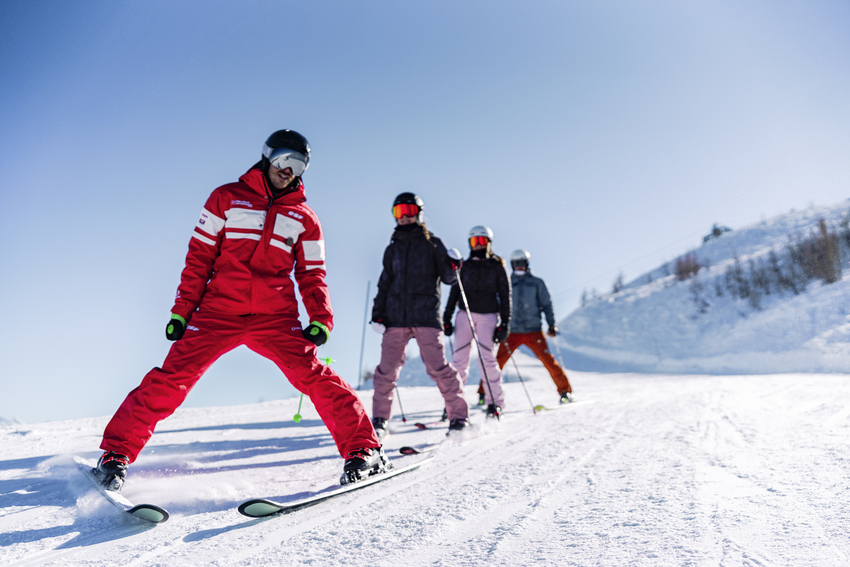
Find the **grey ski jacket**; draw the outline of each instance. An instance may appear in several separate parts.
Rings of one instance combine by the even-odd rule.
[[[510,329],[512,333],[529,333],[542,331],[541,313],[543,313],[549,326],[555,326],[555,318],[553,306],[548,288],[543,279],[532,275],[530,269],[523,275],[519,275],[514,271],[511,276],[513,312]]]

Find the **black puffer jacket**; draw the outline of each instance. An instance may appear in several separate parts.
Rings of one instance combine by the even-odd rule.
[[[378,291],[373,304],[372,321],[381,321],[386,327],[429,327],[442,329],[443,325],[439,310],[441,301],[440,282],[450,285],[456,280],[443,242],[420,225],[407,225],[414,227],[409,230],[397,229],[393,234],[390,244],[385,251],[383,261],[383,270],[378,282]]]
[[[478,313],[499,313],[501,323],[508,325],[510,320],[512,311],[511,302],[511,284],[506,272],[504,260],[498,256],[493,254],[483,258],[471,257],[463,263],[460,274],[465,293],[470,305],[471,312]],[[464,309],[459,287],[455,282],[451,289],[444,315],[445,320],[450,320],[458,303],[460,309]]]

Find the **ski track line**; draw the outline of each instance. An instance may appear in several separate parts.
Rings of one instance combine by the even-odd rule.
[[[363,509],[379,501],[440,476],[447,474],[446,463],[440,463],[439,454],[432,463],[413,473],[408,473],[408,479],[390,484],[381,483],[378,490],[365,489],[361,492],[339,498],[340,502],[344,497],[346,501],[335,510],[319,506],[303,514],[311,517],[297,521],[293,515],[293,523],[284,526],[262,534],[262,543],[252,544],[248,550],[228,556],[228,561],[234,563],[256,556],[272,546],[278,546],[287,540],[327,524],[349,513]],[[452,470],[457,470],[461,466],[469,468],[477,464],[469,462],[524,433],[520,431],[506,437],[492,436],[486,432],[480,437],[468,440],[472,443],[483,438],[489,441],[485,446],[475,448],[459,460],[451,462]],[[260,525],[270,522],[287,520],[281,517],[252,520],[251,522]],[[441,449],[460,449],[464,445],[450,446]],[[411,479],[411,474],[417,475]]]
[[[523,546],[518,541],[528,539],[529,523],[540,523],[539,515],[551,515],[574,495],[561,493],[565,479],[576,475],[576,471],[584,466],[610,438],[628,408],[624,408],[619,414],[609,417],[610,421],[605,431],[579,459],[574,461],[551,481],[544,492],[536,493],[530,498],[522,482],[524,454],[506,460],[502,457],[510,451],[500,455],[500,465],[515,465],[514,477],[519,477],[519,481],[507,483],[516,489],[504,499],[500,499],[496,505],[480,511],[474,519],[467,519],[459,526],[452,526],[450,531],[438,527],[440,544],[416,548],[415,558],[404,558],[407,565],[416,566],[442,564],[451,565],[463,559],[457,551],[477,547],[487,547],[491,555],[500,549],[509,549]],[[529,424],[522,440],[516,440],[512,443],[521,442],[529,438],[540,439],[537,430],[552,427],[552,423],[538,423]],[[562,466],[563,461],[540,463],[542,470],[534,476],[544,476],[552,469]],[[471,561],[486,564],[494,558],[487,556],[476,559],[465,558],[464,565]],[[536,528],[534,532],[549,532],[546,525]],[[475,547],[469,544],[477,539]],[[394,564],[391,560],[382,564]],[[480,463],[476,463],[477,468],[482,468]],[[522,514],[517,514],[517,510],[522,510]],[[560,416],[568,416],[562,412]]]
[[[117,540],[147,531],[152,528],[141,524],[137,526],[126,526],[92,534],[84,537],[73,538],[73,547],[69,547],[60,549],[54,548],[33,552],[29,552],[26,558],[8,564],[8,567],[34,567],[51,564],[62,565],[72,565],[96,560],[94,559],[102,554],[96,550],[101,544],[109,547]],[[115,537],[105,538],[105,532],[113,533]],[[85,549],[86,553],[80,553],[80,549]],[[66,560],[62,560],[67,556],[72,556]]]
[[[792,525],[795,536],[822,542],[824,554],[808,558],[808,564],[847,565],[847,555],[836,543],[836,539],[826,527],[829,518],[823,518],[803,484],[786,485],[782,477],[776,479],[772,468],[786,469],[787,463],[777,462],[774,454],[763,455],[765,449],[758,449],[770,445],[781,446],[784,439],[792,438],[792,432],[804,444],[809,434],[804,423],[783,424],[781,430],[749,431],[749,422],[745,427],[735,413],[736,407],[721,403],[720,394],[714,393],[702,419],[702,428],[697,447],[705,451],[706,458],[704,474],[711,474],[713,483],[725,482],[729,487],[721,492],[734,494],[744,492],[749,495],[749,502],[743,509],[739,506],[734,510],[738,515],[745,513],[756,519],[743,528],[727,517],[727,510],[721,507],[729,498],[698,491],[695,498],[711,509],[712,524],[718,539],[713,543],[722,549],[721,565],[769,565],[796,564],[804,558],[794,557],[788,549],[783,553],[772,552],[779,546],[769,543],[781,526],[787,531]],[[744,416],[757,423],[766,423],[772,409],[766,395],[757,395],[762,405],[748,404]],[[759,435],[776,438],[777,442],[769,443],[759,442]],[[762,542],[758,549],[753,548],[753,541]],[[752,538],[755,532],[763,533],[762,537]],[[750,544],[739,541],[745,538]]]
[[[619,413],[611,417],[609,413],[607,426],[594,434],[597,441],[576,461],[569,463],[544,492],[538,491],[530,496],[520,491],[504,501],[500,501],[495,513],[487,512],[486,525],[482,525],[473,531],[468,531],[449,544],[456,549],[471,548],[469,536],[479,537],[485,535],[490,542],[486,552],[493,563],[510,562],[513,550],[526,548],[535,537],[539,541],[546,542],[556,531],[556,514],[571,500],[576,499],[576,493],[562,490],[567,479],[580,476],[575,473],[587,465],[602,448],[618,440],[614,434],[621,426],[630,406],[624,405]],[[551,469],[563,465],[562,459],[536,474],[545,476]],[[558,559],[554,556],[547,560],[561,565],[569,561],[565,556]],[[586,473],[591,493],[595,489],[591,472]],[[671,400],[671,396],[654,396],[655,400]],[[431,553],[431,561],[440,553]],[[516,510],[525,510],[523,514],[517,514]],[[547,561],[545,552],[541,561]],[[423,559],[419,564],[425,564],[428,560]],[[447,564],[451,564],[450,558],[446,557]],[[492,555],[497,553],[501,554],[497,558]],[[466,525],[472,524],[479,525],[468,521]]]

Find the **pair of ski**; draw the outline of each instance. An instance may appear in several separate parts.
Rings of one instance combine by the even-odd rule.
[[[383,473],[377,474],[357,482],[321,492],[311,497],[291,502],[278,502],[267,499],[251,499],[239,505],[238,510],[243,515],[254,518],[291,513],[326,501],[330,499],[383,481],[417,469],[434,458],[430,456],[410,465],[389,469]],[[135,505],[119,492],[106,489],[102,483],[102,478],[91,465],[79,457],[74,457],[75,462],[98,491],[117,508],[139,519],[153,523],[161,523],[168,520],[169,514],[164,508],[150,504],[141,504]],[[403,454],[418,454],[423,451],[412,452]]]

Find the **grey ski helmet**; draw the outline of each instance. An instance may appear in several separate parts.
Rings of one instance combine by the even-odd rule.
[[[279,169],[291,168],[294,176],[300,177],[308,167],[309,163],[311,150],[307,139],[299,133],[292,130],[278,130],[269,136],[263,147],[262,153],[263,157],[262,161],[263,171],[268,171],[269,165],[272,164]]]
[[[393,203],[393,210],[397,204],[398,205],[402,204],[409,205],[414,205],[418,207],[418,212],[416,217],[417,223],[422,224],[424,217],[424,201],[417,195],[410,192],[403,192],[396,197]]]
[[[510,256],[510,263],[512,268],[515,269],[519,267],[527,269],[529,264],[530,258],[530,253],[525,250],[521,249],[517,249],[512,252]]]

